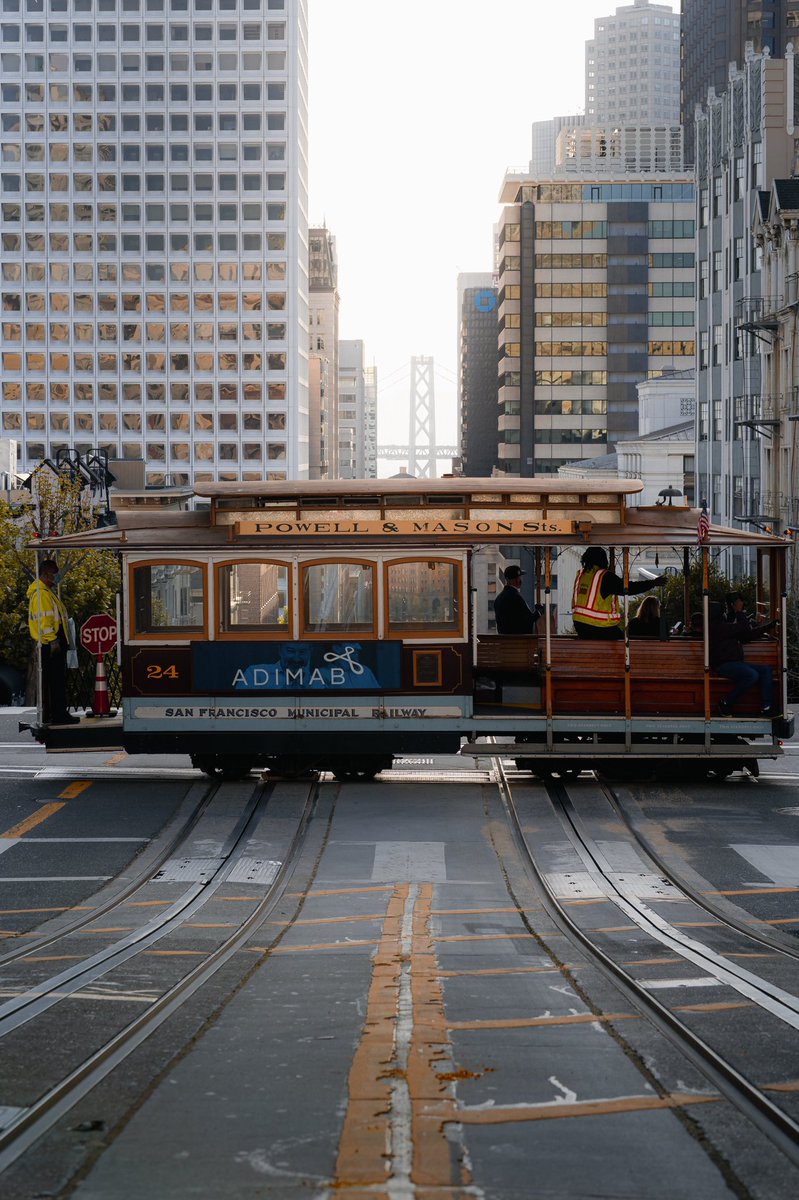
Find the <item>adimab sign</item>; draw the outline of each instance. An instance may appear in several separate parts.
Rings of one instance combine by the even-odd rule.
[[[256,692],[322,691],[327,692],[398,690],[401,685],[401,642],[360,642],[351,638],[337,642],[264,642],[206,643],[195,646],[193,661],[194,690],[208,693],[233,691]]]

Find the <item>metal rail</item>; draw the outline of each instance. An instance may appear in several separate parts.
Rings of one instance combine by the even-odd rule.
[[[799,961],[799,945],[793,945],[774,934],[754,929],[745,921],[727,912],[699,891],[671,866],[641,831],[616,792],[608,785],[600,780],[599,785],[614,812],[624,824],[641,848],[657,867],[659,872],[666,877],[696,905],[724,924],[769,949]]]
[[[0,1040],[14,1029],[51,1007],[61,999],[95,981],[172,932],[203,906],[230,873],[274,786],[268,784],[266,791],[260,785],[254,789],[244,810],[222,849],[213,869],[203,881],[195,883],[160,914],[101,951],[0,1005]]]
[[[702,943],[687,935],[654,912],[619,876],[619,872],[613,870],[598,845],[583,827],[566,788],[562,784],[552,783],[545,786],[553,807],[560,818],[569,839],[591,874],[600,880],[609,900],[614,903],[640,928],[650,936],[794,1028],[799,1029],[799,998],[772,984],[735,963],[729,961]],[[744,935],[748,938],[749,932],[743,929]]]
[[[127,1025],[67,1076],[14,1118],[0,1133],[0,1174],[9,1166],[140,1045],[225,964],[262,922],[280,898],[289,874],[293,868],[318,797],[318,781],[314,780],[310,787],[301,816],[281,868],[255,909],[236,931],[185,976],[155,1001],[145,1012]],[[236,843],[220,873],[226,877],[233,865],[232,853],[243,842],[255,816],[254,809],[236,839]]]
[[[584,933],[561,904],[537,865],[524,835],[501,760],[494,759],[500,795],[518,847],[533,876],[545,910],[561,932],[581,945],[606,976],[610,977],[630,1004],[645,1015],[730,1103],[757,1127],[795,1165],[799,1166],[799,1125],[760,1089],[752,1083],[676,1016],[672,1011],[639,985],[637,981]]]

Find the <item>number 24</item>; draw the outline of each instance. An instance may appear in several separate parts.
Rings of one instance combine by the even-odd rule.
[[[160,665],[152,664],[147,666],[147,679],[158,680],[163,678],[172,679],[179,679],[179,674],[178,669],[174,664],[163,668]]]

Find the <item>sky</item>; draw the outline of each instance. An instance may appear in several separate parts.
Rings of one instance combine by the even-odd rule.
[[[437,438],[440,444],[456,441],[457,274],[492,269],[492,229],[500,211],[498,195],[507,167],[528,167],[532,122],[584,109],[585,41],[592,37],[594,19],[615,12],[616,0],[404,0],[310,0],[310,221],[326,224],[338,243],[341,339],[363,339],[369,361],[377,364],[379,383],[378,436],[380,442],[407,442],[411,356],[435,357]]]

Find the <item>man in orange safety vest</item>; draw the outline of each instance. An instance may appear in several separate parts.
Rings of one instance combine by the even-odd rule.
[[[575,580],[572,602],[572,617],[577,636],[583,638],[617,640],[623,637],[623,615],[617,599],[625,593],[624,581],[609,569],[609,559],[603,547],[591,546],[582,554],[581,567]],[[635,583],[630,582],[626,590],[628,595],[637,595],[666,583],[666,576],[660,576],[652,580],[645,580]]]

